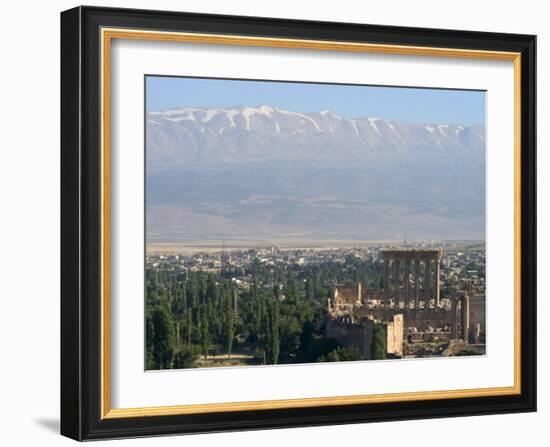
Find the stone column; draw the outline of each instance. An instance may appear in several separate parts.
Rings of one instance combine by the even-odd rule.
[[[415,308],[418,309],[419,307],[420,296],[419,287],[420,267],[420,262],[418,258],[416,258],[414,262],[415,264]]]
[[[399,273],[400,261],[396,259],[395,258],[393,262],[394,264],[394,291],[393,295],[394,301],[394,305],[395,307],[399,307]]]
[[[428,308],[429,307],[430,295],[430,277],[431,269],[430,262],[431,262],[429,258],[425,258],[424,261],[425,268],[424,275],[424,308]]]
[[[434,293],[435,307],[439,307],[440,303],[440,258],[439,256],[435,259],[434,264],[435,269],[434,274]]]
[[[410,286],[409,282],[410,276],[410,259],[406,259],[405,264],[405,285],[404,306],[405,310],[408,306],[410,302]]]
[[[469,339],[469,298],[467,294],[462,297],[461,310],[461,325],[462,339],[467,343],[469,342],[468,337]]]
[[[458,317],[457,310],[457,299],[454,295],[451,299],[451,339],[455,340],[458,338],[457,333],[457,321]]]
[[[384,280],[383,284],[384,288],[384,305],[386,308],[389,307],[389,290],[390,286],[389,281],[389,259],[385,257],[384,262]]]

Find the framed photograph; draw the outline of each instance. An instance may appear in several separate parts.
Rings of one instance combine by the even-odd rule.
[[[536,395],[535,36],[89,7],[79,7],[61,13],[61,229],[62,235],[61,434],[80,440],[536,411]]]

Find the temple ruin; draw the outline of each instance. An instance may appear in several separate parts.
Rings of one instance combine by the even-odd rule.
[[[371,337],[372,324],[382,324],[386,329],[388,354],[399,356],[420,356],[429,355],[428,350],[448,342],[447,354],[431,354],[436,355],[454,355],[461,350],[479,353],[485,353],[485,283],[474,280],[462,279],[455,289],[447,290],[446,298],[441,303],[440,294],[441,282],[440,265],[442,249],[412,249],[403,248],[383,250],[379,252],[383,267],[382,287],[369,289],[358,283],[335,286],[328,300],[328,316],[327,335],[346,345],[355,345],[367,358],[370,353],[367,346]],[[356,336],[362,341],[351,341]]]
[[[440,306],[440,261],[442,253],[442,249],[398,249],[380,251],[384,266],[383,288],[384,296],[383,302],[385,307],[398,307],[403,303],[403,308],[409,308],[412,301],[414,308],[420,308],[421,302],[424,308],[429,308],[432,301],[435,308]]]

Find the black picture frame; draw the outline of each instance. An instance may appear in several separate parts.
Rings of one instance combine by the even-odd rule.
[[[96,439],[307,426],[536,411],[536,130],[536,36],[525,35],[294,20],[91,7],[78,7],[61,13],[61,342],[61,434],[77,440],[92,440]],[[515,395],[326,406],[161,416],[102,418],[101,401],[101,220],[100,147],[101,127],[100,54],[101,50],[100,29],[104,27],[316,40],[496,51],[521,53],[521,360],[521,392]]]

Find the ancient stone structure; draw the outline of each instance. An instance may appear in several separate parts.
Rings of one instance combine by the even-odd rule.
[[[379,307],[372,309],[364,308],[355,310],[355,315],[363,317],[363,316],[372,318],[376,321],[392,322],[394,315],[402,315],[404,320],[405,334],[407,328],[414,328],[419,332],[426,332],[430,330],[439,331],[450,331],[451,316],[451,310],[443,307],[426,309],[420,308],[413,308],[399,309]]]
[[[465,342],[469,342],[469,331],[470,327],[469,320],[470,313],[469,312],[469,295],[463,295],[461,301],[461,311],[460,315],[461,327],[461,332],[462,338]]]
[[[476,293],[469,296],[469,311],[470,343],[480,344],[484,344],[486,339],[486,313],[485,294]]]
[[[352,285],[343,285],[334,287],[331,297],[328,302],[329,312],[333,315],[339,315],[348,314],[356,308],[360,308],[363,304],[362,287],[360,283]]]
[[[368,360],[372,359],[372,346],[374,322],[367,318],[356,321],[352,316],[342,316],[328,319],[326,323],[326,336],[330,338],[334,339],[344,346],[350,346],[354,347],[361,353],[364,360]]]
[[[422,300],[424,309],[429,309],[432,299],[436,308],[440,306],[440,261],[442,253],[441,249],[393,249],[379,252],[384,263],[384,285],[383,289],[384,297],[384,307],[400,308],[401,302],[405,309],[410,307],[412,300],[414,308],[419,308]]]
[[[452,299],[451,318],[451,338],[456,340],[457,339],[462,340],[468,344],[470,337],[470,319],[469,296],[463,292]]]
[[[394,249],[379,251],[383,264],[383,287],[368,289],[359,283],[335,286],[328,300],[328,311],[325,334],[345,346],[354,346],[362,353],[365,359],[371,358],[372,332],[374,325],[383,325],[386,329],[387,353],[402,357],[445,355],[456,355],[465,350],[483,353],[485,344],[485,279],[461,278],[455,287],[447,288],[445,298],[440,303],[440,271],[441,249]]]
[[[402,356],[403,352],[404,326],[403,314],[398,314],[393,316],[393,321],[387,324],[387,354],[393,354],[397,356]]]

